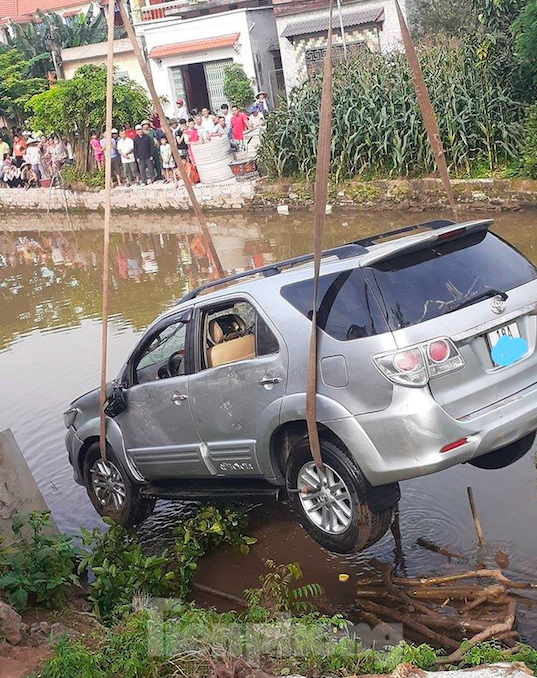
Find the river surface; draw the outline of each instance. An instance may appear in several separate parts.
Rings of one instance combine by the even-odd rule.
[[[100,355],[102,218],[99,214],[22,215],[0,214],[0,430],[11,428],[60,528],[67,532],[102,524],[82,489],[74,483],[64,447],[63,410],[72,399],[98,385]],[[508,469],[493,472],[462,466],[402,484],[401,525],[406,570],[411,576],[449,570],[446,559],[419,548],[415,540],[421,536],[490,564],[499,548],[509,555],[509,574],[520,578],[537,577],[537,476],[534,451]],[[163,310],[193,286],[214,277],[192,218],[186,214],[137,214],[113,216],[111,245],[112,267],[110,301],[109,377],[113,377],[144,328]],[[201,580],[237,594],[255,584],[267,557],[283,563],[300,561],[307,580],[322,583],[335,610],[351,607],[356,577],[367,570],[371,556],[393,562],[395,545],[390,534],[365,554],[344,558],[328,555],[298,528],[286,505],[274,502],[252,509],[249,532],[259,539],[247,558],[232,552],[207,557],[201,567]],[[272,212],[247,215],[210,215],[216,245],[226,271],[238,271],[311,251],[311,213],[305,211],[284,218]],[[332,214],[328,221],[324,246],[329,247],[392,228],[443,216],[402,212],[359,213]],[[511,241],[537,264],[537,211],[495,213],[494,230]],[[156,514],[141,530],[147,540],[164,539],[189,507],[160,502]],[[472,485],[488,544],[486,553],[478,553],[465,487]],[[537,640],[537,616],[523,612],[522,627],[528,639]],[[337,582],[340,571],[352,574],[347,584]]]

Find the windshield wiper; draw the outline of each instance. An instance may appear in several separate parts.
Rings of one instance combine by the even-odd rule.
[[[468,306],[472,305],[477,302],[490,297],[500,297],[504,301],[508,300],[508,295],[506,292],[495,289],[488,289],[456,305],[449,310],[452,311],[459,310]]]

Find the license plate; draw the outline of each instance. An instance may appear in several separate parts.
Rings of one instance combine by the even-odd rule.
[[[524,350],[518,355],[522,348],[518,347],[516,353],[506,359],[499,358],[494,350],[500,340],[505,337],[512,339],[520,339],[521,337],[518,324],[515,322],[488,333],[487,338],[493,362],[497,365],[504,366],[517,362],[525,351]]]

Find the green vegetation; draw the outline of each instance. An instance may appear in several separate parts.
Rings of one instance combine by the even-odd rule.
[[[517,20],[515,26],[516,40],[516,44],[519,56],[528,66],[530,70],[534,85],[537,86],[537,0],[527,0],[526,5]]]
[[[50,512],[34,512],[28,515],[15,515],[12,527],[14,537],[12,545],[0,547],[0,593],[15,609],[22,610],[28,606],[37,605],[53,606],[61,603],[69,585],[79,584],[75,572],[75,560],[77,553],[68,536],[54,534],[51,527]]]
[[[262,605],[277,614],[285,613],[300,614],[314,612],[315,607],[310,599],[323,595],[323,588],[317,583],[307,584],[297,587],[292,587],[293,583],[303,578],[303,574],[298,563],[293,563],[286,565],[279,565],[270,559],[265,562],[268,572],[260,577],[261,587],[245,590],[246,599],[251,607],[258,607]]]
[[[96,130],[99,134],[105,127],[105,117],[106,68],[102,66],[86,65],[78,68],[73,79],[59,82],[51,89],[30,99],[27,105],[32,114],[30,124],[32,129],[42,129],[46,134],[55,132],[70,138],[73,142],[78,171],[87,171],[89,166],[89,140],[91,131]],[[113,95],[113,123],[118,128],[135,120],[140,120],[149,115],[150,105],[146,92],[140,85],[131,80],[123,80],[114,86]]]
[[[82,190],[87,188],[94,189],[100,189],[105,187],[105,175],[104,170],[95,169],[95,170],[86,172],[78,170],[74,165],[70,166],[64,166],[61,171],[62,178],[65,186],[76,190],[82,188]]]
[[[255,96],[252,87],[252,83],[246,74],[242,66],[237,63],[233,63],[224,66],[224,79],[223,88],[225,96],[228,100],[229,106],[236,106],[240,109],[244,109],[254,102]]]
[[[31,77],[32,63],[24,58],[18,50],[4,47],[0,45],[0,116],[19,123],[23,122],[26,112],[26,105],[30,98],[37,94],[45,91],[48,87],[47,80],[40,78]]]
[[[81,13],[71,18],[68,24],[58,13],[37,11],[35,17],[31,22],[23,24],[11,23],[8,35],[9,43],[20,51],[24,57],[32,63],[31,72],[33,76],[46,77],[48,71],[54,71],[54,66],[51,54],[53,51],[59,57],[61,49],[101,42],[106,39],[106,20],[104,14],[91,3],[85,14]]]
[[[378,54],[363,54],[346,63],[337,63],[334,73],[331,164],[332,180],[337,183],[353,177],[372,178],[421,176],[433,173],[435,165],[417,104],[405,56],[396,53],[388,57]],[[467,41],[441,39],[420,49],[421,64],[436,109],[447,158],[452,174],[456,176],[470,176],[475,163],[485,163],[490,172],[519,155],[523,134],[523,106],[511,98],[502,82],[476,60],[475,51]],[[288,104],[270,116],[262,152],[263,161],[272,175],[284,176],[300,175],[310,181],[315,171],[321,77],[316,76],[292,93]]]
[[[530,178],[537,179],[537,104],[529,108],[528,120],[526,126],[526,134],[524,160],[524,166],[525,172]]]
[[[197,566],[197,561],[201,556],[223,544],[239,546],[242,553],[247,553],[250,544],[256,541],[241,534],[247,523],[244,514],[230,509],[220,509],[213,506],[206,506],[195,516],[181,523],[174,532],[175,540],[173,548],[167,549],[158,555],[145,555],[135,534],[106,520],[110,527],[105,533],[97,529],[92,531],[82,530],[82,539],[87,551],[79,566],[79,574],[88,569],[96,577],[90,586],[89,600],[93,603],[95,611],[105,623],[111,623],[130,609],[134,598],[139,596],[184,598],[189,591],[192,577]]]

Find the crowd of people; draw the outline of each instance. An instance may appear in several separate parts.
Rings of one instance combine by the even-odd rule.
[[[0,184],[12,188],[27,188],[41,185],[43,180],[51,179],[64,165],[73,163],[73,150],[69,141],[57,135],[48,136],[39,131],[33,133],[16,128],[8,129],[4,126],[0,131]]]
[[[236,106],[222,105],[219,111],[205,109],[188,111],[183,99],[176,100],[177,116],[168,120],[173,133],[179,154],[192,183],[199,181],[193,147],[197,144],[207,143],[216,138],[228,139],[232,151],[246,150],[246,144],[253,140],[258,145],[267,117],[271,110],[266,92],[257,92],[255,104],[246,112]],[[158,116],[155,112],[150,120],[144,120],[135,126],[127,125],[120,130],[113,128],[111,132],[111,159],[113,182],[118,186],[146,185],[156,181],[178,184],[178,173],[172,149],[163,130]],[[73,150],[70,141],[55,134],[48,136],[39,131],[31,132],[13,128],[9,131],[5,126],[0,132],[0,184],[12,188],[42,186],[66,165],[74,163]],[[103,170],[106,151],[106,135],[93,130],[90,135],[89,148],[96,169]]]
[[[196,168],[195,154],[191,148],[197,144],[208,143],[215,138],[228,138],[232,150],[244,150],[246,137],[259,137],[266,123],[266,117],[270,111],[266,93],[259,92],[248,114],[236,107],[223,104],[217,113],[206,108],[189,112],[181,98],[176,101],[178,117],[168,119],[179,153],[191,182],[196,184],[199,179]],[[120,130],[112,128],[111,154],[112,174],[116,185],[145,185],[157,181],[178,185],[178,173],[171,146],[163,130],[158,115],[154,113],[151,120],[144,120],[135,126],[127,125]],[[98,169],[103,169],[106,150],[106,136],[93,132],[89,141],[95,165]]]

